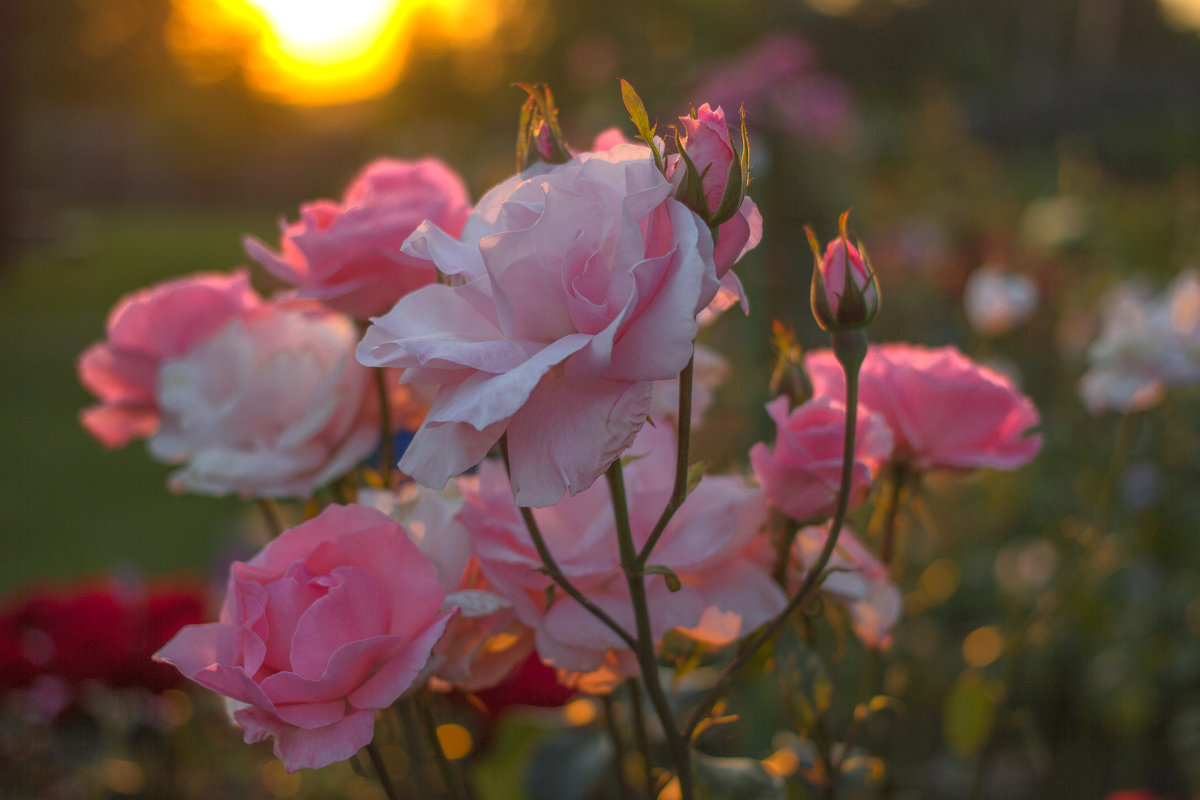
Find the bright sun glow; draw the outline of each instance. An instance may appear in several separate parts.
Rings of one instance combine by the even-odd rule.
[[[331,3],[326,0],[247,0],[247,4],[258,11],[271,30],[280,52],[296,62],[320,66],[341,64],[367,56],[385,32],[396,14],[399,3],[394,0],[340,0]]]

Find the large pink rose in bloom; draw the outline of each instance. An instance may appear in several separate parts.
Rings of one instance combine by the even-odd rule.
[[[785,597],[764,568],[742,552],[764,523],[766,511],[761,492],[747,485],[739,476],[706,477],[690,495],[668,525],[649,561],[672,568],[683,586],[672,594],[661,576],[645,577],[652,634],[656,641],[673,628],[704,642],[725,644],[747,634],[784,608]],[[607,680],[583,682],[593,687],[638,673],[636,659],[619,637],[561,590],[547,611],[545,591],[551,580],[537,570],[541,563],[521,517],[513,503],[502,464],[486,460],[477,477],[458,480],[467,501],[459,517],[470,533],[472,549],[489,580],[512,601],[519,619],[536,629],[537,650],[543,659],[562,670],[575,673],[603,673]],[[621,569],[616,528],[607,482],[533,513],[559,567],[579,590],[629,632],[636,630],[628,587]],[[672,490],[675,435],[668,424],[644,428],[629,453],[635,457],[624,470],[634,540],[642,546]]]
[[[228,275],[204,273],[171,280],[126,296],[111,310],[107,322],[107,341],[92,344],[81,356],[77,365],[82,384],[102,402],[81,413],[81,422],[91,434],[108,447],[121,447],[133,439],[151,436],[158,427],[159,415],[156,397],[159,365],[166,359],[180,355],[233,318],[262,304],[243,270]]]
[[[883,416],[896,439],[893,459],[921,469],[939,468],[972,469],[983,467],[1013,469],[1030,461],[1040,449],[1041,437],[1031,432],[1039,423],[1039,414],[1030,399],[1021,394],[1007,377],[973,362],[952,346],[933,349],[905,344],[871,345],[860,371],[859,404]],[[844,399],[844,373],[830,350],[811,351],[805,358],[805,367],[811,377],[816,395]]]
[[[404,246],[408,254],[427,258],[459,285],[434,284],[402,298],[388,314],[374,319],[357,352],[364,365],[407,367],[406,380],[440,387],[429,413],[399,465],[421,484],[434,488],[479,462],[503,434],[507,433],[516,501],[523,506],[546,506],[586,488],[628,447],[646,418],[653,381],[677,376],[691,357],[697,315],[718,292],[710,237],[699,218],[670,196],[671,188],[643,147],[621,146],[602,153],[583,154],[564,164],[535,167],[491,190],[474,210],[460,241],[426,222]]]
[[[290,770],[321,767],[348,758],[372,740],[376,712],[391,705],[420,675],[454,611],[443,611],[444,590],[439,586],[434,568],[411,541],[402,527],[377,510],[359,506],[330,506],[315,518],[282,534],[248,562],[232,565],[219,622],[184,627],[154,658],[174,665],[184,676],[235,701],[233,716],[248,743],[273,738],[275,753]]]
[[[367,166],[349,186],[341,203],[323,200],[302,205],[298,223],[281,222],[281,252],[275,253],[254,237],[244,239],[247,253],[277,277],[298,287],[299,296],[314,298],[361,319],[386,311],[403,295],[436,281],[436,273],[428,262],[402,253],[400,248],[406,238],[427,218],[452,235],[459,234],[470,210],[469,196],[461,178],[437,159],[414,161],[379,160]]]
[[[790,410],[788,396],[779,396],[765,407],[778,428],[773,448],[759,442],[750,449],[749,456],[754,473],[764,488],[769,502],[783,513],[798,521],[807,521],[829,516],[834,512],[840,487],[846,416],[844,404],[827,397],[815,398]],[[855,456],[849,502],[852,507],[865,499],[875,475],[892,452],[893,440],[884,419],[859,406],[856,423]]]
[[[198,493],[307,497],[317,488],[345,474],[374,449],[379,435],[374,392],[370,391],[370,372],[353,359],[358,332],[351,318],[307,301],[267,305],[233,320],[182,355],[161,365],[157,397],[162,423],[148,444],[151,455],[167,463],[185,463],[170,479],[174,489]]]

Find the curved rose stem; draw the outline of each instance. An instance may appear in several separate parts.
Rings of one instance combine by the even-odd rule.
[[[992,722],[983,747],[977,757],[971,787],[966,797],[977,798],[982,796],[988,758],[997,745],[999,724],[1006,701],[1014,695],[1012,688],[1018,678],[1027,634],[1035,624],[1050,616],[1057,609],[1057,598],[1063,594],[1064,586],[1068,586],[1078,577],[1085,555],[1104,529],[1116,494],[1117,481],[1127,461],[1135,437],[1137,416],[1127,413],[1122,416],[1117,432],[1115,444],[1089,525],[1075,540],[1075,546],[1054,578],[1054,583],[1046,588],[1038,600],[1011,629],[1005,643],[1002,685],[1005,691],[992,716]]]
[[[519,511],[536,549],[546,574],[559,587],[611,630],[632,650],[636,650],[636,639],[602,609],[593,603],[574,586],[558,566],[545,541],[531,509],[527,507],[519,507]],[[499,442],[501,454],[507,472],[511,473],[507,440],[507,435],[503,434]]]
[[[415,699],[415,706],[429,747],[432,751],[448,795],[453,800],[466,800],[469,796],[461,775],[450,762],[443,749],[437,731],[437,726],[432,707],[432,701],[427,692],[422,692]]]
[[[683,739],[689,742],[697,728],[727,687],[733,676],[766,642],[770,640],[794,611],[802,606],[817,585],[835,549],[848,507],[852,484],[856,430],[859,369],[866,352],[866,336],[862,330],[832,333],[834,351],[845,373],[846,391],[846,417],[844,430],[843,455],[840,486],[835,511],[824,547],[816,560],[806,574],[802,585],[780,613],[759,630],[758,634],[746,641],[693,711],[682,731]]]
[[[273,499],[265,497],[256,498],[256,504],[261,512],[267,526],[269,532],[272,538],[276,538],[286,529],[286,525],[283,519],[277,504]]]
[[[396,791],[391,781],[384,761],[373,741],[366,745],[366,749],[369,757],[374,767],[385,794],[389,800],[400,800],[399,796]]]
[[[385,371],[384,367],[375,367],[373,371],[379,406],[379,416],[381,433],[379,475],[384,489],[390,488],[391,478],[395,457],[393,445],[390,406]]]
[[[652,768],[653,764],[640,688],[636,680],[630,679],[625,682],[629,694],[635,738],[642,759],[644,776],[647,788],[647,797],[652,798],[656,796],[655,785]]]
[[[680,734],[660,679],[645,587],[644,575],[638,563],[638,555],[631,528],[621,462],[618,458],[609,468],[606,474],[611,494],[616,523],[622,568],[625,574],[636,623],[637,637],[634,649],[646,689],[662,725],[679,783],[681,800],[692,800],[692,782],[689,741]]]
[[[677,454],[673,490],[668,502],[641,551],[637,554],[635,562],[638,570],[643,568],[670,520],[686,498],[689,463],[689,452],[694,366],[694,354],[679,376],[679,385]]]
[[[604,722],[613,747],[613,760],[622,800],[632,800],[631,790],[626,780],[624,767],[626,762],[625,749],[620,730],[616,717],[616,704],[613,700],[611,693],[600,696],[604,711]]]

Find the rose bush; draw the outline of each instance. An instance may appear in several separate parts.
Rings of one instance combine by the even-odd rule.
[[[470,210],[469,196],[461,177],[435,158],[409,162],[385,159],[371,163],[353,180],[340,203],[322,200],[302,205],[298,223],[281,222],[280,252],[274,252],[255,237],[245,237],[246,252],[278,278],[298,287],[299,296],[314,298],[360,319],[386,311],[404,294],[436,281],[436,273],[427,262],[400,252],[401,244],[427,218],[451,235],[459,234]]]
[[[440,387],[430,411],[399,466],[423,485],[441,489],[449,478],[475,465],[505,433],[512,466],[512,491],[521,506],[546,506],[588,487],[633,440],[649,409],[652,381],[673,378],[690,360],[697,315],[718,292],[710,235],[695,214],[670,197],[671,189],[644,147],[620,146],[601,153],[585,153],[560,166],[538,165],[491,190],[473,211],[460,240],[426,222],[405,245],[405,253],[428,260],[459,285],[430,285],[402,298],[388,314],[374,319],[357,351],[362,364],[407,368],[406,380]]]
[[[232,565],[218,623],[186,626],[154,656],[174,666],[186,677],[233,700],[233,716],[248,743],[273,738],[275,752],[290,772],[305,767],[317,768],[348,758],[372,740],[377,711],[389,706],[419,678],[454,612],[442,609],[445,593],[437,581],[435,569],[399,525],[377,510],[361,506],[331,506],[313,519],[283,533],[249,561]]]

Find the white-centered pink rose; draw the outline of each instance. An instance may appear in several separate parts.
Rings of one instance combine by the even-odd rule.
[[[412,162],[384,159],[369,164],[350,185],[340,203],[322,200],[302,205],[298,223],[281,222],[280,253],[274,252],[253,236],[245,239],[246,252],[275,276],[297,287],[299,296],[314,298],[360,319],[387,311],[402,295],[436,281],[436,273],[428,262],[402,253],[401,245],[423,220],[429,220],[452,235],[459,235],[471,207],[465,184],[455,172],[435,158]]]
[[[649,410],[653,381],[675,377],[691,358],[697,315],[718,292],[710,236],[699,218],[670,196],[671,188],[643,147],[620,146],[601,153],[585,153],[560,166],[538,165],[491,190],[473,211],[460,240],[426,222],[405,245],[406,254],[431,261],[457,285],[435,284],[403,297],[388,314],[375,318],[357,351],[362,364],[407,368],[406,381],[440,387],[430,411],[399,466],[423,485],[435,488],[479,462],[501,436],[507,434],[515,499],[521,506],[545,506],[586,488],[632,443]]]
[[[736,476],[705,477],[671,520],[648,562],[672,569],[683,586],[673,593],[660,575],[645,577],[652,635],[656,641],[673,628],[702,641],[723,645],[749,633],[783,608],[786,599],[764,568],[743,551],[765,522],[766,509],[761,492]],[[470,533],[472,549],[489,581],[513,602],[518,617],[536,630],[537,650],[544,660],[562,670],[605,679],[581,681],[594,689],[638,672],[635,656],[618,636],[562,591],[556,592],[547,610],[548,577],[536,570],[542,564],[514,502],[501,463],[489,460],[482,464],[478,476],[458,480],[467,501],[459,517]],[[636,630],[628,587],[622,571],[614,515],[607,483],[601,483],[552,507],[535,509],[533,514],[560,569],[580,591],[628,631]],[[645,427],[629,451],[630,460],[624,470],[631,525],[636,544],[643,546],[672,490],[675,434],[668,423]]]
[[[202,273],[170,280],[124,297],[110,312],[107,322],[107,341],[92,344],[79,358],[78,367],[81,383],[102,402],[83,411],[80,420],[88,432],[109,448],[123,446],[133,439],[151,436],[159,426],[159,411],[156,396],[159,368],[164,360],[180,355],[235,317],[259,306],[263,301],[252,288],[246,271],[227,274]]]
[[[275,753],[290,770],[320,767],[349,758],[372,740],[377,711],[388,707],[419,678],[454,611],[443,611],[444,591],[437,581],[435,569],[399,525],[377,510],[361,506],[330,506],[315,518],[284,533],[249,561],[232,565],[219,622],[185,627],[154,656],[174,666],[186,677],[235,701],[233,716],[248,743],[273,738]]]
[[[790,410],[788,396],[779,396],[765,406],[777,426],[774,446],[757,443],[750,450],[749,457],[755,475],[764,489],[771,505],[793,519],[803,522],[830,516],[834,513],[840,488],[845,431],[846,410],[843,404],[828,397],[814,398]],[[857,410],[854,460],[849,505],[853,507],[864,500],[879,469],[892,453],[893,438],[883,418],[861,407]]]
[[[1030,461],[1041,447],[1041,437],[1034,432],[1041,419],[1031,400],[1020,393],[1008,378],[972,361],[952,346],[932,348],[896,343],[871,346],[859,373],[859,404],[883,417],[893,433],[895,449],[891,458],[919,469],[946,468],[965,470],[980,468],[1014,469]],[[809,351],[804,362],[817,397],[827,396],[843,402],[845,395],[844,374],[831,350]]]
[[[148,444],[151,455],[167,463],[183,463],[183,467],[172,474],[171,483],[177,490],[207,494],[237,493],[244,496],[303,497],[347,472],[374,450],[379,434],[374,392],[370,391],[370,372],[353,358],[358,332],[351,318],[310,302],[268,304],[233,320],[183,354],[162,363],[157,388],[157,404],[161,414],[161,425]]]

